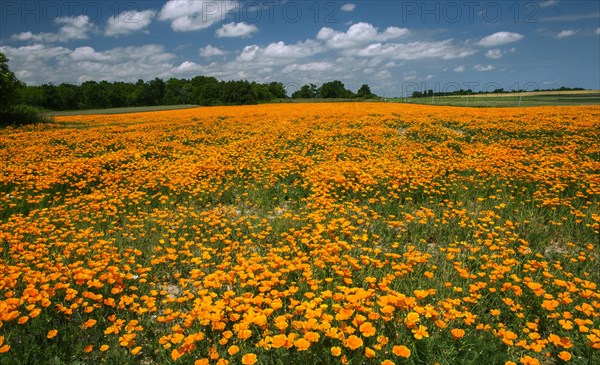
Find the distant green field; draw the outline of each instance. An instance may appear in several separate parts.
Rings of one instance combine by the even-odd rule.
[[[199,105],[187,105],[156,106],[116,108],[98,109],[72,110],[66,111],[50,111],[42,113],[50,117],[57,116],[73,116],[82,115],[105,114],[120,114],[157,111],[186,109],[200,107]],[[295,99],[289,98],[287,99],[279,99],[263,104],[292,103],[328,103],[351,102],[368,102],[377,101],[381,99],[354,99],[334,98],[326,99],[322,98],[308,99]]]
[[[359,99],[325,99],[321,98],[311,99],[278,99],[270,103],[304,103],[325,102],[329,103],[346,102],[383,101],[431,105],[481,107],[501,107],[569,105],[600,105],[600,91],[596,92],[585,91],[581,93],[573,93],[526,96],[520,96],[513,94],[495,95],[487,95],[481,94],[470,96],[455,96],[415,98]],[[118,114],[194,108],[199,105],[171,105],[169,106],[155,106],[99,109],[60,111],[47,112],[47,116],[65,116],[99,114]]]
[[[600,105],[600,92],[592,93],[591,92],[578,94],[563,94],[524,96],[520,96],[512,94],[508,96],[484,95],[477,95],[469,97],[465,96],[455,96],[416,98],[399,98],[389,99],[390,101],[420,104],[433,105],[462,106],[477,107],[507,107],[530,106],[589,105]]]
[[[65,111],[55,111],[47,113],[48,116],[69,116],[78,115],[101,114],[120,114],[129,113],[148,112],[152,111],[173,110],[193,108],[198,107],[198,105],[190,105],[186,104],[186,105],[153,106],[137,107],[116,108],[100,109],[77,110]]]
[[[381,101],[381,98],[366,99],[358,98],[288,98],[286,99],[277,99],[273,101],[264,103],[266,104],[281,103],[329,103],[350,102],[366,102]]]

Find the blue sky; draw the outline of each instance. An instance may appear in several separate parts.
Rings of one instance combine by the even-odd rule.
[[[562,86],[600,89],[600,2],[555,0],[517,1],[237,1],[192,0],[146,1],[5,1],[0,2],[0,51],[9,57],[11,69],[27,84],[56,83],[80,83],[88,80],[131,81],[159,78],[190,78],[197,75],[213,76],[225,80],[245,79],[259,82],[282,81],[290,93],[306,83],[321,83],[337,79],[354,91],[366,82],[378,95],[399,96],[417,90],[451,91],[460,88],[477,90],[554,88]]]

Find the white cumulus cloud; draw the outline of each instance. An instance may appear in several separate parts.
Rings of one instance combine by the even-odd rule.
[[[236,1],[216,0],[169,0],[162,8],[158,15],[159,20],[171,22],[171,28],[176,31],[194,31],[208,28],[217,22],[222,20],[227,13],[233,12],[238,10],[240,4]]]
[[[503,32],[498,32],[485,37],[480,40],[478,44],[483,47],[490,48],[518,41],[525,37],[521,34],[512,32],[502,31]]]
[[[346,12],[353,12],[351,11],[355,10],[356,5],[352,3],[346,3],[340,7],[340,10]]]
[[[543,0],[538,3],[538,6],[542,8],[549,7],[559,4],[557,3],[560,1],[556,0]]]
[[[474,69],[477,71],[483,72],[486,71],[490,71],[494,69],[495,68],[491,65],[489,65],[485,66],[478,64],[474,66]]]
[[[204,73],[207,69],[203,66],[189,61],[185,61],[175,68],[174,72],[178,74],[183,74]]]
[[[172,61],[176,56],[165,51],[164,46],[156,44],[141,46],[118,47],[102,51],[98,51],[88,46],[71,49],[64,47],[57,47],[47,44],[35,44],[21,47],[0,47],[0,52],[5,53],[11,61],[10,68],[23,77],[22,81],[29,83],[44,82],[60,83],[64,82],[71,83],[92,80],[123,81],[133,82],[140,78],[145,79],[152,79],[156,77],[166,78],[170,76],[173,69]]]
[[[59,17],[54,20],[54,23],[61,26],[57,33],[33,33],[29,31],[12,35],[12,38],[21,41],[48,42],[67,42],[73,40],[88,39],[88,33],[95,31],[96,27],[85,14],[75,17]]]
[[[325,42],[328,47],[336,49],[345,48],[354,48],[373,42],[381,42],[401,37],[409,34],[409,30],[405,28],[389,27],[384,32],[378,32],[378,29],[369,23],[360,22],[350,26],[346,32],[336,31],[330,28],[326,27],[321,28],[317,35],[317,39]]]
[[[405,72],[403,75],[403,81],[413,81],[417,79],[417,75],[416,71],[412,71],[408,72]]]
[[[217,38],[228,37],[238,37],[245,38],[249,37],[253,33],[257,32],[258,28],[252,24],[248,24],[244,22],[238,23],[232,23],[224,24],[221,28],[217,29],[216,34]]]
[[[111,16],[107,21],[105,32],[105,35],[112,36],[131,33],[142,30],[148,27],[156,16],[156,11],[152,10],[145,10],[141,11],[127,11],[120,14]]]
[[[7,47],[9,46],[0,47],[0,52],[1,52],[7,55],[11,62],[11,69],[15,69],[12,64],[18,69],[26,69],[28,65],[42,61],[64,56],[70,54],[72,51],[67,48],[58,46],[52,46],[40,44],[34,44],[32,45],[17,47]],[[34,71],[35,69],[30,70]]]
[[[314,62],[298,64],[296,63],[288,65],[283,69],[283,73],[291,73],[299,71],[304,72],[319,72],[328,71],[333,69],[336,67],[333,63],[326,61],[321,61],[317,62]]]
[[[573,36],[579,31],[577,30],[569,29],[571,30],[563,30],[556,35],[557,40],[558,39],[561,39]]]
[[[458,66],[453,69],[453,71],[457,73],[461,73],[465,71],[465,66],[461,65],[462,66]]]
[[[245,62],[257,62],[270,63],[275,61],[280,62],[285,62],[285,60],[292,62],[296,59],[300,59],[309,57],[323,51],[319,44],[312,40],[307,40],[307,41],[294,44],[286,44],[282,41],[270,44],[265,47],[261,47],[257,45],[250,45],[245,47],[237,58],[238,61]]]
[[[228,53],[218,48],[211,45],[207,45],[206,47],[200,48],[199,53],[201,57],[208,58],[212,57],[223,56],[227,54]]]
[[[485,54],[485,56],[491,59],[498,59],[502,57],[507,54],[515,53],[516,52],[516,48],[512,48],[503,50],[499,49],[492,49],[488,50]]]
[[[489,49],[485,54],[486,57],[493,59],[498,59],[502,57],[503,55],[502,51],[499,49]]]
[[[421,41],[406,43],[378,43],[372,44],[358,51],[356,55],[364,57],[384,57],[397,60],[416,60],[428,58],[453,59],[466,57],[474,54],[475,50],[456,45],[454,44],[452,39],[434,42]]]

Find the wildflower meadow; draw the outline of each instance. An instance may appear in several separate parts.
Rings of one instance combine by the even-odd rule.
[[[600,109],[596,106],[483,109],[364,102],[216,107],[132,114],[55,117],[55,123],[3,128],[0,138],[0,364],[447,364],[600,364]]]

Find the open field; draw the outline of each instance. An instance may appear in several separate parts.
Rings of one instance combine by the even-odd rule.
[[[57,123],[2,129],[0,140],[0,364],[385,364],[599,364],[600,356],[600,109],[596,106],[483,109],[386,103],[319,103],[200,108],[159,112],[55,117]]]
[[[482,94],[458,96],[450,96],[419,98],[402,98],[390,99],[394,101],[430,105],[462,106],[469,107],[509,107],[544,106],[594,105],[600,106],[600,91],[596,90],[582,90],[584,91],[538,92],[514,93],[492,94]]]
[[[55,111],[47,113],[50,116],[64,116],[87,115],[115,114],[137,113],[154,111],[175,110],[194,108],[198,107],[198,105],[184,105],[165,105],[155,106],[135,107],[117,108],[95,109],[79,110],[59,111]]]
[[[526,97],[543,96],[582,96],[595,95],[596,97],[600,94],[600,90],[566,90],[562,91],[558,90],[554,90],[552,91],[536,91],[524,92],[520,93],[514,92],[495,94],[499,97],[518,97],[522,96]],[[488,94],[478,94],[470,96],[475,98],[482,97],[486,97],[491,96]],[[465,98],[468,96],[459,96]]]
[[[372,102],[377,100],[370,99],[350,98],[291,98],[285,99],[277,99],[276,103],[342,103],[340,102],[349,103]]]

